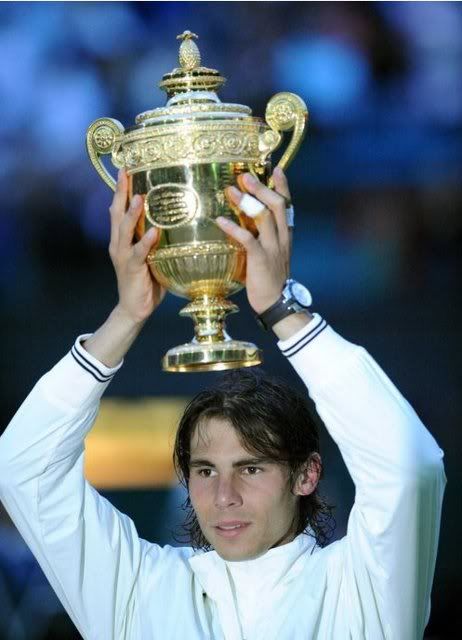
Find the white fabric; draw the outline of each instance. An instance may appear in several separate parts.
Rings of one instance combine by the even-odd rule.
[[[266,554],[252,561],[232,562],[226,562],[230,577],[243,637],[250,638],[254,636],[254,631],[266,623],[264,617],[267,613],[260,603],[272,599],[273,591],[290,576],[290,570],[301,554],[309,554],[315,546],[315,539],[301,533],[293,542],[269,550]]]
[[[248,194],[244,194],[239,204],[239,208],[248,216],[254,218],[261,214],[266,208],[264,204],[256,198]],[[286,218],[288,227],[294,228],[294,209],[293,205],[289,205],[291,206],[286,207]]]
[[[255,218],[262,213],[265,209],[265,205],[256,198],[246,193],[243,196],[239,203],[239,207],[247,216]]]
[[[99,400],[117,368],[109,369],[90,357],[84,369],[78,358],[85,358],[85,350],[76,342],[77,358],[69,354],[39,380],[0,439],[0,496],[12,519],[37,558],[51,584],[85,640],[358,640],[421,640],[430,613],[430,595],[436,556],[443,493],[446,481],[440,448],[407,402],[367,352],[343,339],[317,315],[312,321],[289,340],[277,343],[307,386],[328,431],[338,445],[356,487],[355,502],[350,515],[346,537],[321,549],[303,534],[291,542],[239,567],[224,561],[214,552],[195,552],[190,548],[162,547],[139,538],[134,523],[105,500],[83,479],[84,439],[96,418]],[[106,378],[100,383],[94,376]]]
[[[294,224],[294,209],[293,205],[291,205],[286,208],[286,218],[288,227],[294,228],[292,227],[296,226]]]

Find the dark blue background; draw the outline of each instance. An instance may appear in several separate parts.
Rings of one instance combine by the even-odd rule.
[[[188,28],[198,34],[204,65],[219,69],[229,80],[220,94],[223,101],[247,104],[262,117],[269,98],[278,91],[294,91],[303,97],[310,109],[309,133],[288,174],[297,213],[292,274],[311,288],[317,309],[343,336],[366,347],[414,406],[446,454],[447,487],[428,638],[453,638],[448,625],[461,596],[460,525],[460,361],[460,279],[462,124],[462,13],[459,3],[333,3],[266,2],[1,3],[0,12],[0,325],[2,349],[0,423],[1,432],[35,381],[69,349],[77,334],[97,329],[117,301],[115,281],[108,255],[110,191],[100,180],[85,154],[85,128],[97,117],[111,116],[130,126],[137,114],[166,101],[156,82],[177,64],[177,34]],[[36,640],[78,637],[27,549],[0,507],[0,638]],[[148,323],[107,393],[116,396],[174,395],[181,384],[182,396],[198,392],[218,374],[174,375],[160,371],[160,359],[166,349],[190,338],[193,325],[177,316],[183,301],[170,295]],[[164,543],[171,540],[167,524],[179,519],[177,493],[161,492],[116,492],[108,494],[114,504],[134,517],[141,536]],[[324,491],[337,505],[337,537],[343,535],[355,491],[336,447],[323,431]],[[243,292],[235,297],[242,311],[228,321],[232,335],[257,342],[265,350],[265,368],[302,386],[275,346],[275,339],[257,329]]]

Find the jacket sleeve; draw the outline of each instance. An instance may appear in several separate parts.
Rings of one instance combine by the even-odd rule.
[[[355,501],[349,517],[347,534],[339,545],[340,560],[336,570],[340,572],[340,593],[352,638],[378,638],[376,629],[381,628],[381,637],[391,640],[421,640],[430,615],[430,596],[436,558],[443,496],[446,480],[442,459],[444,454],[411,407],[365,349],[350,343],[337,334],[318,314],[314,319],[294,336],[277,344],[303,380],[327,429],[339,448],[355,486]]]
[[[143,545],[131,520],[119,512],[84,479],[84,438],[94,423],[102,394],[122,363],[110,370],[85,351],[80,342],[87,334],[78,338],[71,351],[38,381],[0,438],[0,497],[7,511],[41,566],[46,576],[83,638],[105,640],[120,638],[124,615],[130,600],[141,561]]]

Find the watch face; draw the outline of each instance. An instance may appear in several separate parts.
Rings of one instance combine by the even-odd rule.
[[[291,286],[291,292],[293,296],[298,303],[304,307],[309,307],[312,303],[312,298],[311,294],[308,289],[299,283],[295,281]]]

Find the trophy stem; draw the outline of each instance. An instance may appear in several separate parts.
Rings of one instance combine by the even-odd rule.
[[[202,294],[196,297],[180,311],[180,316],[190,316],[194,323],[195,336],[191,342],[170,349],[163,359],[163,369],[167,371],[178,372],[212,371],[251,366],[262,364],[262,352],[252,343],[234,340],[228,335],[225,329],[225,316],[229,313],[234,313],[239,310],[237,306],[222,296]]]
[[[185,307],[180,312],[179,316],[190,316],[194,322],[195,342],[200,343],[212,343],[230,339],[225,330],[225,316],[230,313],[235,313],[239,311],[238,306],[221,296],[211,296],[204,294],[195,298]]]

